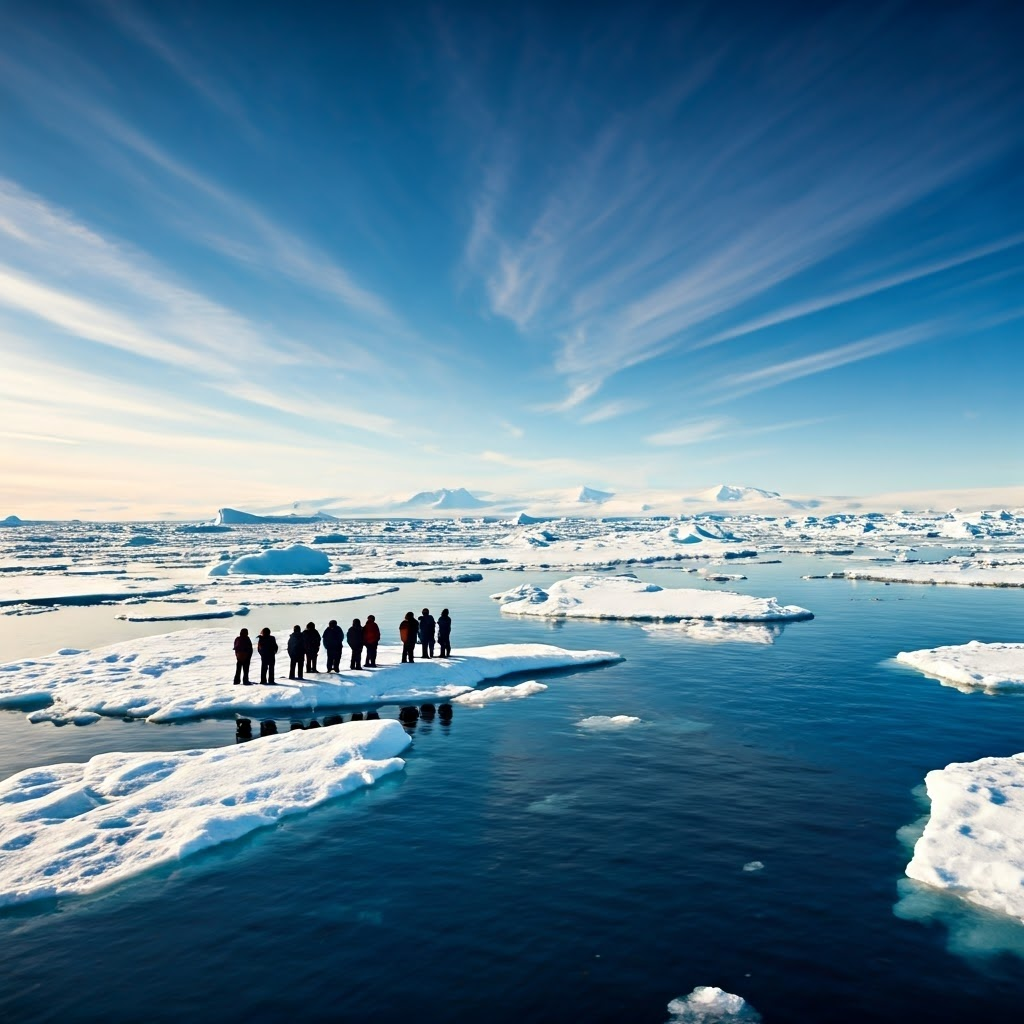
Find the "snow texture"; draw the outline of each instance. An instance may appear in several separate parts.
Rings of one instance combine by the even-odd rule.
[[[617,731],[640,723],[641,719],[637,717],[624,715],[615,716],[593,716],[582,719],[577,723],[577,727],[592,731]]]
[[[844,573],[845,579],[901,583],[993,587],[1024,587],[1024,566],[1018,564],[995,566],[970,562],[958,563],[917,563],[845,569]]]
[[[452,698],[452,702],[472,706],[479,706],[497,701],[524,698],[544,691],[548,689],[547,685],[534,681],[528,681],[517,685],[488,687],[480,690],[473,690]]]
[[[207,848],[224,843],[372,783],[405,766],[399,756],[412,742],[398,721],[380,720],[270,736],[241,745],[179,752],[105,753],[83,763],[63,763],[25,770],[0,783],[0,907],[44,898],[86,894],[101,889],[162,864],[176,862]]]
[[[692,619],[749,622],[813,619],[812,612],[800,607],[780,605],[775,598],[758,598],[725,591],[718,592],[694,589],[665,589],[653,583],[645,583],[632,574],[614,576],[583,575],[556,582],[545,589],[537,585],[525,584],[492,597],[502,602],[501,611],[507,614],[559,618],[581,618],[676,621]]]
[[[954,763],[928,773],[925,782],[932,812],[905,872],[910,878],[952,892],[977,905],[1024,921],[1024,752],[1008,757],[990,757],[968,763]]]
[[[986,643],[972,641],[966,644],[898,653],[897,660],[964,692],[980,689],[990,691],[1024,688],[1024,643]]]
[[[385,703],[452,698],[484,682],[512,674],[601,664],[621,660],[618,654],[604,651],[571,651],[545,644],[508,644],[462,649],[452,658],[421,660],[402,666],[399,645],[380,645],[377,668],[308,675],[303,681],[287,679],[288,658],[284,651],[286,636],[280,635],[276,686],[234,686],[233,629],[194,629],[126,641],[85,652],[53,655],[0,665],[0,708],[47,709],[46,721],[71,722],[84,711],[106,716],[162,722],[238,713],[258,715]],[[255,655],[250,675],[259,682],[259,655]]]
[[[292,575],[323,575],[329,572],[331,564],[329,559],[325,553],[300,544],[296,544],[284,548],[272,549],[256,554],[242,556],[227,564],[221,563],[212,568],[209,575],[243,574],[261,576]]]
[[[735,1022],[735,1024],[755,1024],[761,1020],[760,1015],[741,997],[724,991],[714,986],[698,986],[688,996],[674,999],[668,1004],[668,1011],[671,1015],[667,1024],[719,1024],[719,1022]]]

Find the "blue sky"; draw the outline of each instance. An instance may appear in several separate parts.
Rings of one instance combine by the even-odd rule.
[[[200,512],[326,496],[404,495],[441,485],[520,495],[585,483],[610,490],[694,490],[724,480],[808,495],[1022,484],[1024,348],[1024,16],[1017,5],[794,5],[653,7],[274,5],[195,4],[6,2],[0,10],[0,465],[6,514],[124,516]]]

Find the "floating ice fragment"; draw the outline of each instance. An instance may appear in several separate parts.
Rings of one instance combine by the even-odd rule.
[[[764,866],[763,862],[756,860],[744,864],[743,869],[744,872],[757,872],[763,870]]]
[[[641,718],[625,715],[615,716],[593,716],[582,719],[576,723],[579,728],[595,731],[612,731],[624,729],[641,722]]]
[[[1024,643],[986,643],[971,641],[966,644],[898,653],[897,660],[962,691],[1013,689],[1024,687]]]
[[[544,691],[548,689],[547,685],[534,681],[527,681],[520,684],[507,686],[494,686],[479,690],[472,690],[452,698],[450,702],[468,705],[480,705],[497,701],[524,698]]]
[[[698,986],[688,996],[671,1000],[668,1005],[668,1012],[672,1015],[666,1024],[718,1024],[723,1021],[732,1024],[757,1024],[761,1019],[760,1015],[740,996],[728,993],[717,987],[711,986]]]

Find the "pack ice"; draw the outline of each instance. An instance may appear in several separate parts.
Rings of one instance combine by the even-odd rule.
[[[0,907],[43,898],[90,893],[152,868],[242,836],[373,782],[405,766],[399,755],[412,742],[398,721],[379,720],[277,735],[242,745],[180,752],[105,753],[83,763],[57,764],[23,771],[0,783]]]
[[[391,702],[446,699],[473,689],[481,682],[515,674],[600,664],[621,660],[616,653],[594,650],[572,651],[545,644],[505,644],[463,649],[450,659],[419,660],[403,666],[399,645],[381,645],[376,669],[306,676],[303,681],[287,679],[288,656],[278,656],[276,686],[232,686],[235,661],[232,649],[234,631],[222,629],[194,629],[120,642],[91,651],[68,650],[42,658],[21,660],[0,665],[0,707],[38,709],[28,716],[31,721],[88,722],[91,714],[163,722],[240,712],[254,715]],[[252,677],[259,681],[259,655],[253,658]]]
[[[1024,687],[1024,643],[986,643],[972,641],[966,644],[898,653],[897,661],[912,666],[925,674],[966,692],[979,689],[990,691]]]
[[[954,893],[978,905],[1024,921],[1024,752],[1008,757],[987,757],[971,763],[955,763],[928,773],[925,781],[932,812],[905,872],[911,878]]]
[[[524,584],[492,597],[502,602],[501,611],[508,614],[556,618],[577,617],[584,618],[674,621],[696,619],[745,622],[801,620],[814,618],[810,611],[801,607],[780,605],[775,598],[761,598],[729,592],[692,589],[669,589],[641,581],[633,573],[614,576],[580,575],[556,582],[546,589],[538,585]]]

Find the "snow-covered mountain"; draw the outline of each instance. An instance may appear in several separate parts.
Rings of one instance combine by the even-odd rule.
[[[414,495],[409,499],[397,506],[397,508],[421,509],[428,508],[443,510],[448,509],[452,510],[473,509],[486,507],[491,503],[477,498],[464,488],[451,489],[445,488],[434,491],[423,491]]]
[[[703,500],[725,503],[731,503],[742,502],[750,500],[778,499],[782,496],[777,492],[749,486],[722,484],[699,493],[696,497]]]
[[[583,485],[577,494],[576,501],[580,503],[586,503],[601,504],[615,497],[615,493],[596,489]]]

